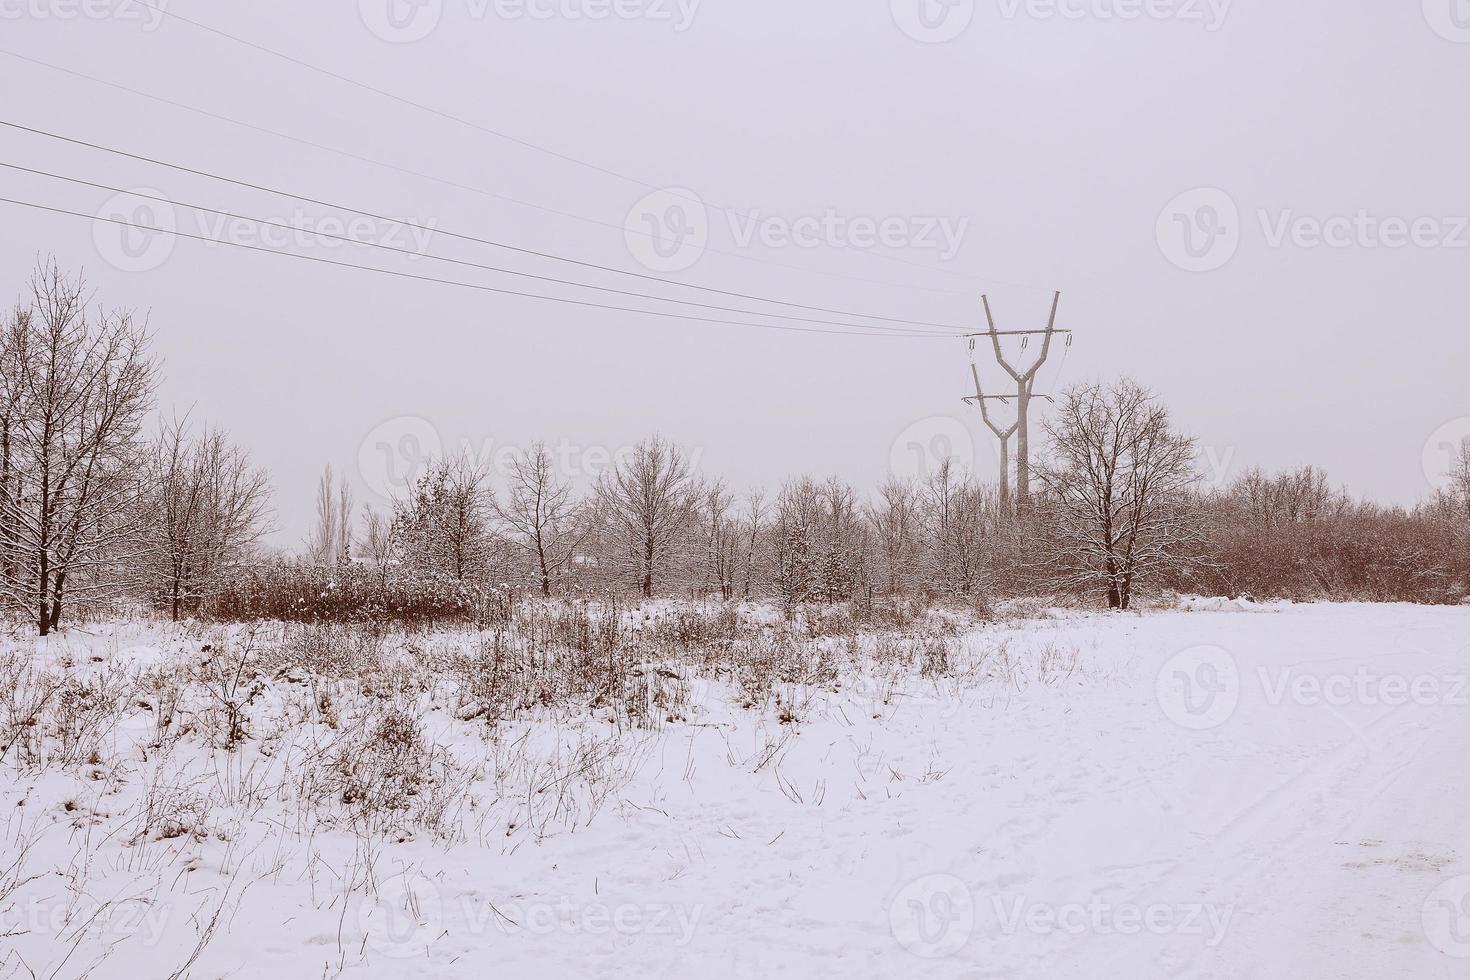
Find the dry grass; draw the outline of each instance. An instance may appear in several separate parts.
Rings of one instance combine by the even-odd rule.
[[[997,615],[992,609],[933,611],[915,603],[890,601],[795,610],[789,617],[762,607],[666,605],[631,608],[608,602],[524,602],[482,628],[434,632],[385,632],[364,625],[261,623],[232,626],[149,626],[158,655],[135,660],[76,644],[44,658],[23,655],[0,658],[0,767],[19,782],[63,775],[77,786],[59,805],[64,826],[79,834],[105,833],[126,845],[126,871],[157,876],[202,847],[243,847],[253,824],[269,823],[272,835],[287,834],[307,855],[307,874],[334,875],[334,888],[370,892],[382,847],[421,836],[446,847],[466,841],[500,847],[584,827],[612,805],[673,726],[700,724],[713,698],[750,717],[757,744],[728,753],[731,766],[777,773],[781,792],[798,805],[817,806],[827,797],[825,783],[796,785],[780,769],[783,755],[818,713],[856,709],[877,716],[913,700],[916,684],[941,700],[969,686],[1061,685],[1079,673],[1077,651],[1045,644],[1022,655],[974,628]],[[359,842],[350,869],[316,858],[315,835],[334,829]],[[0,903],[29,880],[22,849],[14,862],[0,861]],[[200,915],[202,944],[224,905]]]

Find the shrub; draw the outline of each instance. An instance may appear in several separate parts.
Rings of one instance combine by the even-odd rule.
[[[214,619],[238,622],[263,619],[312,623],[363,623],[427,629],[437,624],[476,622],[502,622],[510,615],[511,597],[507,590],[481,587],[470,583],[426,574],[388,574],[356,564],[321,565],[293,560],[273,561],[244,573],[226,585],[203,612]]]

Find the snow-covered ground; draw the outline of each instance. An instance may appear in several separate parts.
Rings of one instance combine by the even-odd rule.
[[[648,727],[630,726],[590,708],[487,726],[416,680],[366,697],[417,704],[449,784],[412,792],[431,822],[353,828],[306,817],[316,764],[353,729],[343,691],[298,673],[264,676],[248,701],[249,735],[231,749],[190,730],[158,738],[170,674],[128,689],[114,725],[88,745],[89,697],[73,693],[77,745],[51,747],[42,764],[23,768],[11,748],[0,781],[0,975],[259,977],[1222,977],[1470,977],[1470,797],[1463,778],[1470,739],[1470,609],[1351,605],[1267,606],[1200,600],[1145,615],[1069,614],[976,627],[961,638],[950,670],[903,676],[846,668],[827,683],[785,685],[780,700],[747,705],[729,681],[691,672],[686,703]],[[157,625],[115,624],[44,641],[13,641],[0,657],[89,677],[138,677],[199,648],[199,637]],[[233,696],[221,674],[212,725]]]

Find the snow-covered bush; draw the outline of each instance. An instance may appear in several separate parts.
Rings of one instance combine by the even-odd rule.
[[[264,564],[247,572],[224,587],[204,611],[213,618],[230,621],[270,620],[316,623],[365,623],[420,628],[469,622],[502,620],[509,613],[510,597],[504,590],[482,587],[467,582],[425,574],[381,574],[366,566],[349,563],[322,565],[302,561],[284,560]]]

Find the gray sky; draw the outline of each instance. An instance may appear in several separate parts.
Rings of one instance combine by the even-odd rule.
[[[701,0],[374,0],[220,6],[170,0],[168,10],[469,121],[483,130],[375,95],[142,8],[108,0],[0,0],[0,48],[399,168],[370,164],[0,55],[5,120],[439,228],[428,250],[463,260],[731,306],[750,304],[527,257],[451,238],[445,230],[713,287],[839,309],[979,327],[979,293],[988,291],[1002,328],[1041,326],[1054,288],[1064,291],[1058,325],[1078,331],[1065,365],[1056,351],[1038,387],[1128,373],[1164,394],[1182,426],[1200,437],[1211,476],[1313,461],[1360,494],[1408,504],[1429,492],[1425,461],[1447,437],[1470,435],[1470,334],[1465,325],[1470,238],[1464,98],[1470,78],[1470,13],[1463,2],[1263,4],[1192,0],[867,0]],[[961,340],[804,334],[643,317],[402,279],[186,240],[160,246],[114,225],[0,204],[3,290],[17,296],[38,253],[85,270],[102,303],[149,310],[167,373],[160,400],[227,427],[274,475],[283,545],[305,535],[315,478],[326,462],[352,475],[364,502],[388,481],[382,461],[425,442],[483,450],[548,440],[575,476],[655,429],[697,451],[702,468],[743,487],[801,472],[842,474],[865,488],[914,460],[908,444],[972,438],[978,470],[994,473],[993,448],[958,397],[969,392],[968,355]],[[333,217],[332,211],[5,129],[0,160],[290,224]],[[0,168],[0,195],[75,211],[167,220],[186,232],[253,243],[252,232],[208,216]],[[621,305],[656,305],[308,238],[283,243],[299,254]],[[642,223],[679,217],[697,232],[665,262]],[[385,227],[374,240],[416,250],[409,229]],[[685,189],[709,204],[702,223]],[[1001,382],[983,349],[987,381]]]

